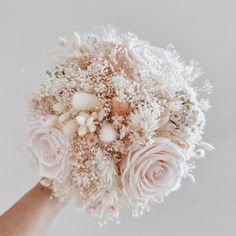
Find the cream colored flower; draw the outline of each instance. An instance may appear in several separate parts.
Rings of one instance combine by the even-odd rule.
[[[75,110],[82,111],[82,110],[89,111],[96,111],[98,109],[99,105],[99,101],[97,97],[95,95],[83,92],[78,92],[74,94],[72,100],[72,105]]]
[[[98,118],[102,119],[104,118],[100,116],[100,112],[91,112],[81,111],[77,117],[75,119],[78,125],[79,126],[78,131],[79,136],[83,136],[87,134],[88,133],[93,133],[97,130],[96,123],[100,119]]]
[[[125,195],[133,200],[140,201],[152,199],[157,198],[162,199],[166,196],[171,192],[176,190],[180,187],[181,179],[186,176],[188,171],[186,163],[187,157],[185,152],[180,147],[173,143],[169,139],[161,138],[156,138],[155,143],[149,146],[131,146],[127,155],[122,165],[122,174],[121,178]]]
[[[129,121],[130,126],[134,128],[134,130],[139,130],[144,134],[147,136],[149,136],[153,134],[155,130],[157,130],[159,127],[159,121],[155,114],[149,109],[145,106],[140,106],[140,107],[130,114],[129,119],[130,123]]]
[[[45,177],[51,179],[56,179],[59,181],[61,180],[69,174],[71,168],[70,161],[70,156],[68,150],[69,144],[69,140],[65,134],[60,130],[56,128],[48,127],[43,124],[39,123],[35,123],[30,132],[30,136],[28,146],[28,151],[30,156],[33,160],[39,170],[40,177]]]

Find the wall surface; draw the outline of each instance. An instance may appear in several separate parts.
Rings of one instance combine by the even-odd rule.
[[[236,4],[234,0],[185,0],[181,1],[159,0],[121,0],[117,1],[113,0],[65,0],[37,1],[27,0],[15,1],[9,0],[5,1],[0,0],[0,9],[0,110],[0,214],[6,209],[38,180],[38,176],[30,167],[21,148],[25,141],[27,124],[25,118],[27,97],[33,89],[37,88],[38,83],[51,59],[47,53],[53,48],[57,41],[58,36],[70,37],[74,31],[82,32],[89,31],[96,25],[112,23],[118,27],[122,32],[133,31],[141,38],[148,40],[152,43],[164,47],[172,41],[185,60],[196,59],[205,71],[203,78],[209,78],[214,86],[214,91],[211,97],[213,107],[207,114],[208,120],[205,135],[205,140],[210,142],[217,148],[198,163],[198,167],[195,171],[196,183],[192,184],[185,180],[179,192],[172,193],[163,205],[155,205],[150,213],[139,219],[133,219],[128,211],[123,212],[121,225],[110,225],[100,229],[95,220],[82,213],[77,213],[69,206],[63,210],[54,222],[48,236],[81,235],[98,235],[109,236],[124,235],[137,236],[141,235],[172,236],[236,235],[236,157],[234,151],[236,143],[236,80],[235,76],[236,34],[235,30],[236,14]]]

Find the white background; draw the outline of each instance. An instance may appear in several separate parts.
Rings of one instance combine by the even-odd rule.
[[[133,219],[128,211],[122,213],[122,225],[109,225],[101,230],[95,220],[82,213],[77,213],[69,206],[62,211],[53,224],[48,235],[54,236],[75,235],[129,235],[186,236],[223,235],[232,236],[236,235],[236,158],[235,154],[236,142],[236,98],[235,94],[236,86],[235,67],[236,57],[236,34],[235,30],[236,14],[235,0],[207,0],[163,1],[155,0],[135,1],[69,0],[25,1],[0,0],[0,6],[0,156],[0,214],[4,211],[24,193],[37,182],[38,176],[29,166],[24,154],[17,148],[25,142],[27,124],[25,118],[27,105],[26,100],[31,91],[37,87],[39,81],[52,58],[47,54],[56,44],[58,36],[70,37],[74,31],[82,32],[91,30],[94,26],[103,24],[114,23],[122,32],[133,31],[141,38],[148,40],[154,44],[164,47],[172,41],[185,60],[195,59],[199,61],[205,72],[203,78],[209,78],[215,87],[211,97],[213,107],[207,115],[208,119],[205,136],[205,140],[210,142],[217,148],[198,163],[198,167],[195,171],[196,183],[194,184],[184,181],[182,188],[170,196],[163,205],[155,205],[150,213],[139,219]]]

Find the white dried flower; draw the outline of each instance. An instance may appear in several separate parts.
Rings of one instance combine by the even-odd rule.
[[[78,130],[79,137],[80,136],[85,136],[83,135],[87,134],[88,130],[87,131],[87,126],[84,124],[80,126]]]
[[[206,151],[203,149],[199,149],[197,150],[196,151],[196,158],[203,158],[205,155]]]
[[[78,92],[74,94],[72,100],[72,105],[75,110],[81,111],[83,110],[88,111],[92,111],[97,110],[99,105],[99,101],[97,97],[91,94],[83,92]]]
[[[109,143],[110,142],[114,141],[117,137],[117,133],[116,131],[111,124],[104,124],[101,129],[100,132],[100,137],[101,141]]]
[[[94,124],[94,117],[90,116],[86,121],[86,125],[88,126]]]
[[[168,108],[172,111],[179,111],[180,110],[182,106],[181,101],[175,101],[168,103]]]
[[[96,126],[92,123],[93,124],[88,125],[88,128],[91,133],[95,132],[97,130]]]
[[[153,134],[153,132],[159,128],[159,121],[157,117],[150,109],[145,106],[139,106],[139,108],[134,111],[134,112],[130,114],[129,119],[130,123],[129,123],[131,127],[135,128],[133,129],[141,130],[145,135],[149,136]]]
[[[116,167],[113,161],[109,159],[103,154],[101,150],[99,150],[96,154],[96,164],[98,168],[100,174],[101,180],[102,182],[110,187],[114,184],[115,179],[117,175],[117,172]]]
[[[206,142],[201,142],[199,145],[199,147],[207,151],[213,151],[215,149],[214,146]]]
[[[98,121],[102,121],[104,118],[105,114],[104,110],[100,110],[102,111],[99,111],[98,116]]]
[[[80,125],[81,125],[85,124],[86,120],[86,117],[82,115],[80,115],[76,117],[76,122]]]
[[[98,113],[96,112],[92,112],[91,115],[94,119],[95,120],[99,119],[98,118]]]
[[[72,40],[72,49],[77,50],[75,49],[79,49],[81,45],[81,40],[79,34],[76,32],[74,32]]]
[[[195,183],[195,177],[191,174],[189,174],[185,177],[187,178],[193,183]]]

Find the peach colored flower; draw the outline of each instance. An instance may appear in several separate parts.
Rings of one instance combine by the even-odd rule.
[[[124,115],[128,113],[129,109],[129,103],[125,101],[120,101],[116,98],[113,98],[112,101],[112,115],[118,114],[119,115]]]
[[[64,134],[61,130],[52,127],[48,127],[43,124],[39,122],[35,122],[30,132],[30,136],[28,146],[28,151],[30,156],[33,160],[39,170],[40,176],[49,178],[50,179],[54,179],[61,180],[68,175],[71,167],[69,157],[69,153],[67,149],[69,145],[69,139]]]
[[[121,168],[122,172],[121,180],[123,185],[124,192],[130,199],[141,201],[155,198],[162,199],[166,196],[172,191],[177,190],[180,186],[181,178],[187,175],[186,155],[182,148],[181,148],[172,142],[168,139],[164,138],[156,138],[155,143],[149,146],[131,146],[127,155],[123,163]]]

